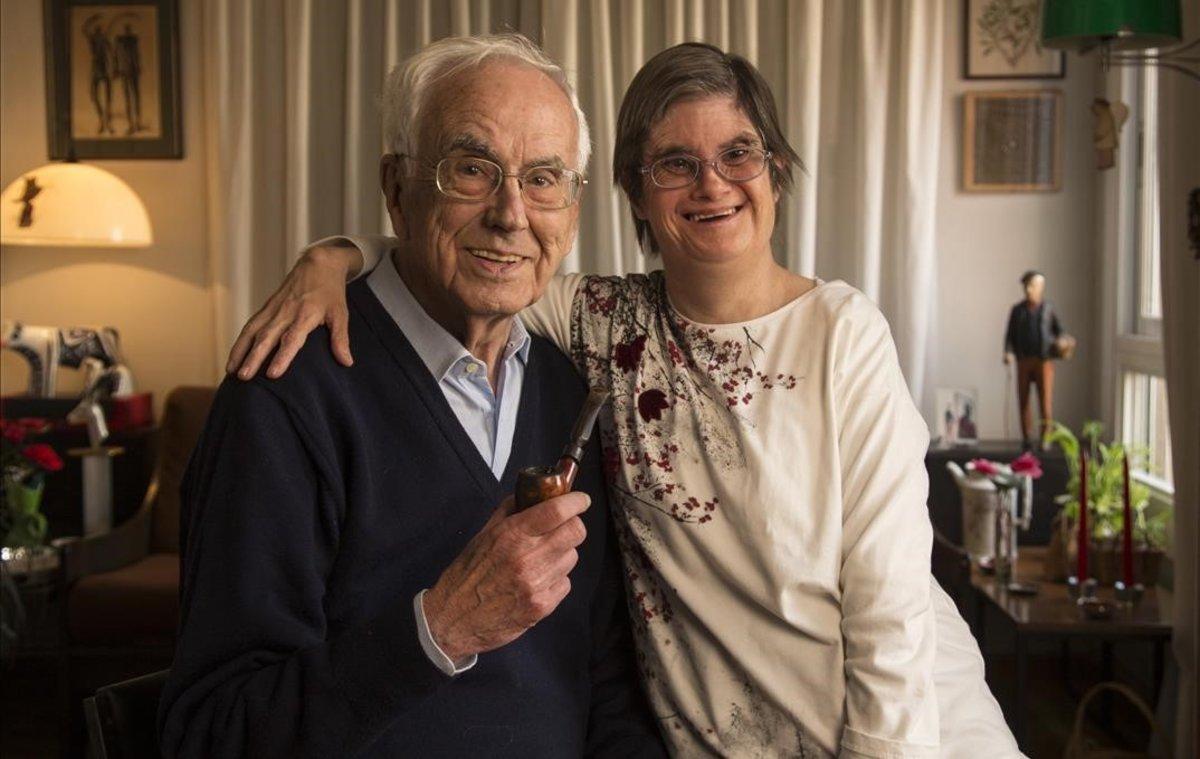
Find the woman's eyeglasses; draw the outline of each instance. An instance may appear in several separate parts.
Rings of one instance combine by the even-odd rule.
[[[731,182],[745,182],[760,176],[767,166],[772,153],[755,147],[741,146],[722,151],[714,160],[704,160],[688,154],[674,154],[661,158],[639,169],[642,174],[648,174],[655,185],[664,189],[676,189],[688,186],[698,179],[704,166],[711,166],[718,175]]]

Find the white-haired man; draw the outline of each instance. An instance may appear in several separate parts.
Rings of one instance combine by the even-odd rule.
[[[386,128],[393,151],[381,162],[382,185],[399,245],[388,262],[350,290],[346,325],[359,357],[351,369],[342,368],[324,348],[329,336],[311,338],[284,380],[224,383],[185,479],[182,622],[175,663],[160,708],[161,747],[167,756],[662,756],[663,747],[636,680],[620,575],[595,450],[585,458],[574,492],[514,514],[509,501],[518,467],[555,459],[584,393],[579,377],[550,343],[529,336],[513,315],[538,298],[574,239],[587,145],[584,120],[560,70],[522,38],[444,40],[417,55],[388,80]]]

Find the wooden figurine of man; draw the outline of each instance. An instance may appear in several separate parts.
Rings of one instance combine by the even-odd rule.
[[[1025,291],[1025,299],[1015,304],[1011,310],[1005,335],[1004,364],[1012,364],[1015,357],[1023,445],[1027,449],[1031,448],[1032,411],[1029,397],[1031,384],[1037,384],[1041,414],[1041,440],[1045,440],[1053,414],[1052,403],[1054,368],[1052,359],[1063,354],[1064,343],[1059,339],[1065,337],[1053,306],[1044,299],[1045,277],[1039,271],[1029,270],[1020,279]]]

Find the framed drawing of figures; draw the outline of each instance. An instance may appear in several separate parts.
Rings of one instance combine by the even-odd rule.
[[[48,143],[51,158],[154,159],[183,157],[179,98],[179,57],[177,0],[44,0],[47,94]]]
[[[969,92],[964,94],[963,189],[969,192],[1049,192],[1061,189],[1062,159],[1062,93],[1058,89],[1038,90]]]
[[[964,28],[963,33],[964,79],[1061,78],[1065,76],[1065,53],[1041,47],[1042,0],[964,0]]]

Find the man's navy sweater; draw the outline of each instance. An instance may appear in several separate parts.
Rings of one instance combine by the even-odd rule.
[[[622,583],[594,444],[575,484],[593,498],[584,518],[589,533],[571,576],[572,591],[556,610],[514,642],[480,656],[474,669],[451,679],[436,669],[420,647],[411,600],[420,589],[430,587],[513,489],[517,468],[555,461],[585,394],[582,384],[565,358],[544,340],[533,338],[510,460],[502,482],[497,482],[419,357],[364,282],[350,286],[350,334],[357,362],[348,369],[331,360],[327,330],[314,331],[289,372],[280,380],[223,383],[184,481],[182,617],[176,657],[160,709],[161,744],[167,756],[499,756],[662,755],[660,739],[636,680]]]

